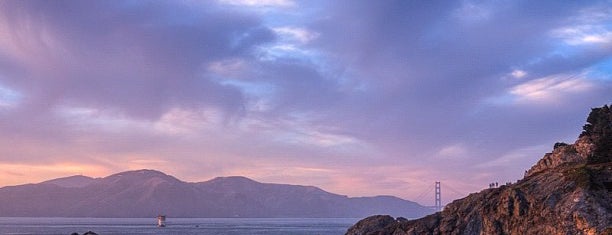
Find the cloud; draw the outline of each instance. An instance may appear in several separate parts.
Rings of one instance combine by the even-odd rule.
[[[312,32],[308,30],[303,28],[289,27],[276,27],[278,28],[273,28],[274,32],[283,36],[288,37],[293,40],[297,41],[301,43],[307,43],[317,38],[319,35],[318,33]]]
[[[587,7],[579,11],[575,16],[570,19],[571,24],[552,31],[554,36],[562,39],[566,43],[573,46],[596,44],[610,44],[612,41],[612,19],[611,15],[612,11],[612,7],[606,4],[604,4],[591,7]]]
[[[112,173],[98,165],[73,163],[67,162],[51,164],[24,164],[6,163],[0,162],[0,168],[5,169],[18,169],[18,172],[13,172],[13,170],[6,170],[0,171],[0,175],[4,180],[0,180],[0,184],[7,185],[12,185],[19,184],[26,180],[32,183],[37,183],[51,179],[73,175],[100,176],[107,174]]]
[[[7,87],[5,87],[0,84],[0,108],[9,108],[17,106],[22,99],[23,99],[22,95],[18,92],[14,90]]]
[[[563,28],[555,31],[555,36],[562,38],[564,42],[570,45],[596,44],[609,44],[612,40],[612,30],[608,29],[604,26],[580,25],[582,26],[578,26]]]
[[[474,167],[481,168],[503,168],[509,165],[515,164],[518,162],[522,164],[525,169],[529,168],[536,163],[540,156],[544,156],[544,152],[549,151],[550,146],[546,145],[536,145],[534,146],[530,146],[523,148],[513,150],[501,156],[490,161],[478,164]],[[512,175],[520,175],[521,172],[513,172]]]
[[[480,4],[476,3],[472,1],[464,1],[461,7],[460,7],[454,11],[454,15],[458,18],[466,22],[470,23],[474,23],[480,21],[484,21],[491,17],[494,12],[492,12],[495,8],[489,5],[480,3]]]
[[[65,9],[55,5],[45,5],[37,6],[31,2],[16,3],[4,7],[4,27],[17,32],[12,41],[4,46],[19,45],[19,53],[11,55],[22,58],[29,73],[22,79],[12,78],[18,90],[26,90],[32,98],[54,103],[76,103],[80,105],[113,106],[127,113],[145,118],[155,118],[175,104],[199,106],[216,106],[228,112],[239,112],[244,101],[240,91],[233,87],[219,84],[213,80],[200,74],[201,65],[234,57],[245,56],[258,44],[272,40],[272,33],[259,25],[256,19],[236,14],[234,22],[225,19],[233,13],[213,10],[206,12],[177,8],[182,14],[194,16],[201,24],[174,22],[170,11],[164,9],[163,3],[146,5],[142,9],[122,8],[109,3],[83,4],[64,4]],[[68,17],[78,17],[89,12],[89,21],[72,20]],[[64,9],[79,13],[74,16],[64,14]],[[172,22],[168,24],[156,24],[160,18]],[[98,12],[105,12],[112,17],[97,17]],[[34,90],[33,86],[42,84],[45,89]],[[32,25],[27,28],[18,28],[24,24]],[[104,27],[88,27],[91,25],[104,25]]]
[[[516,69],[512,71],[511,74],[514,78],[522,78],[526,76],[527,74],[528,73],[522,70]]]
[[[295,2],[290,0],[219,0],[220,3],[234,5],[240,6],[259,7],[290,7],[295,6]]]
[[[510,94],[515,95],[520,101],[535,102],[539,102],[548,103],[561,101],[564,96],[579,93],[589,92],[594,86],[585,76],[584,74],[558,74],[542,78],[535,79],[513,87],[510,91]]]
[[[455,144],[453,145],[449,145],[442,148],[438,151],[438,155],[447,158],[463,158],[468,152],[467,148],[464,146],[460,144]]]
[[[175,108],[167,112],[163,115],[155,122],[152,124],[154,129],[164,134],[177,135],[187,135],[199,133],[206,129],[208,127],[220,125],[223,121],[223,117],[219,111],[211,110],[212,109],[199,111]]]
[[[99,174],[137,168],[158,168],[183,179],[198,181],[225,174],[246,175],[262,181],[316,185],[340,193],[352,195],[396,194],[411,199],[432,186],[431,181],[442,180],[469,191],[481,189],[495,177],[512,179],[515,175],[476,166],[488,163],[491,169],[505,164],[507,172],[522,172],[534,143],[550,143],[576,135],[589,108],[611,101],[612,85],[609,78],[608,15],[599,2],[491,2],[453,1],[449,2],[377,1],[210,1],[206,2],[12,1],[0,5],[0,162],[24,169],[36,163],[54,165],[71,164],[100,167]],[[31,168],[47,175],[45,168]]]
[[[246,67],[249,65],[244,60],[238,59],[227,59],[219,61],[214,61],[208,64],[207,69],[208,71],[213,73],[224,78],[228,78],[237,77],[248,71]]]

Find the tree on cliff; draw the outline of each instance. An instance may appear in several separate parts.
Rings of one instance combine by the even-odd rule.
[[[588,163],[590,164],[610,162],[612,158],[612,110],[610,106],[606,105],[599,108],[593,108],[587,119],[587,124],[583,126],[583,131],[580,137],[587,137],[596,147],[594,150],[592,155],[588,157]]]

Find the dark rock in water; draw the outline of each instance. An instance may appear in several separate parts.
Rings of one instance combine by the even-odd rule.
[[[383,230],[386,227],[397,222],[394,218],[388,215],[375,215],[362,220],[350,228],[346,234],[349,235],[356,235],[375,234],[375,232]]]
[[[601,234],[612,235],[612,111],[610,107],[594,108],[588,118],[583,132],[574,144],[555,144],[553,151],[547,154],[525,174],[524,178],[516,183],[481,191],[450,203],[443,211],[416,220],[404,221],[396,221],[384,216],[373,216],[360,221],[347,231],[346,235],[364,235],[369,234],[386,235],[449,234],[590,234],[597,235]]]
[[[97,233],[90,231],[87,232],[82,235],[99,235]]]

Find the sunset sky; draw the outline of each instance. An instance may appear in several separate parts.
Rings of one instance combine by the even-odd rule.
[[[490,182],[515,181],[558,141],[573,142],[580,132],[590,108],[612,103],[612,1],[330,1],[326,0],[76,1],[0,1],[0,186],[39,182],[48,179],[78,174],[100,177],[126,170],[156,169],[187,181],[203,181],[218,176],[242,175],[262,182],[313,185],[332,192],[350,196],[394,195],[428,205],[433,204],[433,181],[442,181],[444,202],[487,187]]]

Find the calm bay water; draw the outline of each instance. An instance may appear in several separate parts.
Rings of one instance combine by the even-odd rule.
[[[156,218],[16,218],[0,217],[0,234],[7,235],[32,235],[36,234],[63,235],[68,235],[75,232],[82,234],[90,230],[101,235],[157,234],[179,234],[230,235],[284,235],[288,234],[301,235],[337,235],[344,234],[348,228],[360,219],[354,218],[168,218],[166,222],[167,227],[163,228],[156,227]]]

